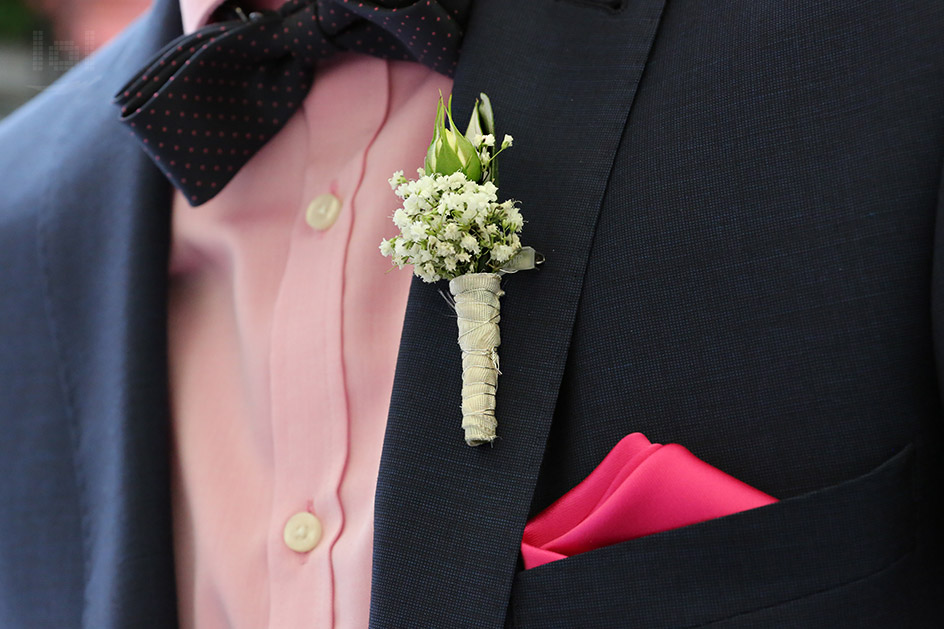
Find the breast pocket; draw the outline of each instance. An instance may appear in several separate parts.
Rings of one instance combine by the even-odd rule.
[[[892,589],[905,587],[905,566],[915,543],[915,504],[912,494],[913,447],[908,447],[875,469],[855,479],[760,508],[591,551],[518,573],[513,585],[509,625],[518,628],[666,627],[737,626],[740,618],[752,626],[752,615],[763,626],[836,627],[825,622],[823,611],[838,608],[869,615],[859,626],[885,626],[871,622],[876,595],[903,602],[908,596],[894,597]],[[793,619],[787,624],[778,621],[778,613]]]

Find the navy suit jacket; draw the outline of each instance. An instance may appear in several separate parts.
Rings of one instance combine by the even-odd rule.
[[[942,418],[934,340],[942,338],[942,263],[936,245],[944,139],[944,5],[938,2],[729,0],[476,0],[455,84],[456,111],[467,111],[478,91],[491,95],[501,128],[517,140],[502,163],[502,194],[520,200],[527,220],[523,238],[548,258],[541,270],[510,276],[503,297],[499,441],[493,447],[467,448],[458,429],[460,368],[453,319],[434,288],[416,283],[410,293],[376,495],[372,627],[933,627],[941,624],[940,519]],[[154,51],[181,31],[175,0],[157,0],[151,13],[0,126],[0,627],[169,628],[176,624],[169,494],[166,312],[170,188],[118,121],[110,96]],[[622,436],[635,430],[658,442],[680,442],[709,463],[783,500],[775,505],[608,547],[522,572],[518,547],[525,521],[581,480]]]

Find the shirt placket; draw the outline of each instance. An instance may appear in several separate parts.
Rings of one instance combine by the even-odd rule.
[[[268,537],[270,577],[270,628],[296,626],[304,618],[303,626],[330,627],[334,625],[334,579],[331,550],[344,529],[344,510],[339,490],[348,460],[350,425],[347,384],[345,380],[343,336],[345,269],[354,216],[353,200],[361,184],[371,132],[357,151],[334,173],[319,167],[318,146],[331,146],[330,138],[310,137],[311,151],[304,192],[293,229],[284,276],[275,306],[272,330],[270,387],[274,477],[273,500]],[[386,104],[374,94],[373,102],[365,105],[363,114],[376,131],[383,125]],[[316,117],[321,94],[314,92],[307,115]],[[379,72],[378,81],[387,79],[382,64],[367,68]]]

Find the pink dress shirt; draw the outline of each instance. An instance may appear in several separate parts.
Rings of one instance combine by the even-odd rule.
[[[393,271],[378,250],[379,241],[396,231],[389,218],[398,203],[386,180],[396,170],[413,171],[423,163],[439,93],[449,94],[451,80],[418,65],[344,53],[321,64],[314,87],[290,123],[256,155],[220,195],[201,207],[191,208],[178,193],[174,200],[169,333],[174,446],[173,479],[175,542],[181,627],[226,628],[367,627],[369,604],[374,490],[410,276],[409,271]],[[180,0],[187,32],[206,21],[218,0]],[[283,537],[289,518],[303,513],[303,526],[289,526],[296,550]],[[306,211],[314,199],[314,225],[306,221]],[[340,211],[333,215],[332,199],[340,201]]]

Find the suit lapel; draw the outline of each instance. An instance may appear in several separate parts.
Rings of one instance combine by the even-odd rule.
[[[163,43],[181,31],[176,1],[160,0],[149,14],[103,53],[71,72],[32,105],[36,118],[52,121],[57,153],[39,219],[40,256],[45,266],[45,294],[61,367],[60,373],[72,421],[72,437],[82,513],[85,596],[82,627],[176,627],[176,611],[170,519],[165,327],[170,188],[117,120],[117,109],[110,101],[115,91]]]
[[[492,447],[470,448],[463,443],[460,425],[460,361],[454,317],[435,288],[414,280],[405,319],[377,491],[371,626],[454,626],[497,627],[504,624],[511,582],[517,566],[519,545],[563,374],[585,267],[608,177],[662,10],[663,0],[638,0],[614,10],[612,2],[569,2],[545,0],[481,0],[475,4],[454,87],[454,109],[464,120],[478,91],[488,92],[495,109],[498,134],[511,133],[516,146],[502,156],[501,196],[519,199],[526,222],[522,240],[548,257],[542,269],[510,276],[503,282],[501,366],[497,403],[499,438]]]

